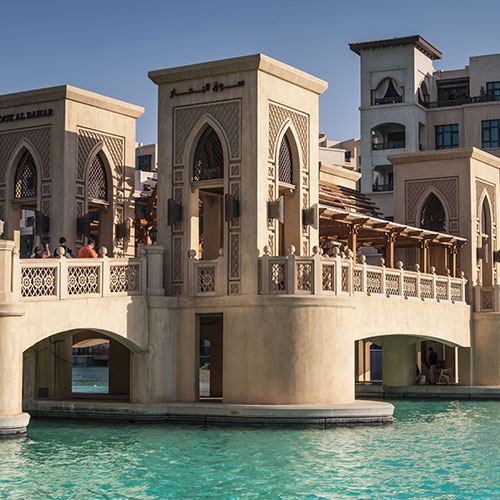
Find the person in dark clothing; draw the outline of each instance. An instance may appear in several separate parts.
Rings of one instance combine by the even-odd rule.
[[[438,356],[436,352],[434,352],[432,347],[429,347],[428,351],[429,351],[428,359],[429,371],[429,379],[430,384],[435,384],[436,378],[436,372],[437,366]]]
[[[33,254],[30,258],[39,258],[43,259],[48,258],[51,256],[48,244],[46,242],[44,246],[45,250],[44,252],[41,247],[36,247]]]
[[[60,247],[64,248],[65,252],[64,256],[67,258],[74,258],[74,255],[72,251],[66,244],[66,240],[64,237],[60,237],[59,242],[59,247]],[[56,248],[54,252],[54,256],[58,257],[58,248]]]

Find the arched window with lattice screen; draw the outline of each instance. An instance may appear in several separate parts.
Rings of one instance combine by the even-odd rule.
[[[291,147],[287,136],[284,135],[280,146],[278,158],[278,181],[289,184],[293,184],[293,164]]]
[[[422,208],[420,222],[420,227],[437,232],[444,232],[446,229],[446,214],[443,205],[437,196],[433,193],[431,193],[426,200]]]
[[[224,159],[222,145],[218,136],[214,129],[208,126],[202,134],[197,144],[194,156],[193,171],[193,181],[203,181],[217,179],[223,179],[224,175]]]
[[[37,197],[37,170],[32,156],[29,151],[26,150],[20,160],[15,175],[14,194],[14,198],[19,199]]]
[[[87,198],[91,200],[99,200],[106,201],[108,200],[107,191],[107,179],[105,166],[102,158],[98,153],[93,159],[89,168],[87,178]]]

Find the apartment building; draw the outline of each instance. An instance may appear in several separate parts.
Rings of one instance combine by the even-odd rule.
[[[361,66],[361,191],[369,195],[386,217],[392,219],[394,215],[393,190],[394,186],[393,167],[387,155],[475,146],[500,157],[500,54],[470,57],[468,67],[455,70],[435,70],[433,62],[442,58],[443,53],[419,35],[404,37],[355,43],[350,43],[350,49],[360,56]]]

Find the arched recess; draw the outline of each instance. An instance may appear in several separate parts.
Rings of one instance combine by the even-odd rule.
[[[302,227],[302,190],[301,175],[302,167],[301,162],[302,154],[297,132],[291,120],[287,119],[283,124],[277,136],[274,153],[274,159],[277,184],[276,192],[283,197],[284,207],[284,223],[278,222],[277,235],[277,255],[287,255],[289,246],[294,245],[299,255],[302,251],[301,239]]]
[[[449,224],[449,207],[442,195],[435,188],[430,188],[423,195],[416,211],[417,217],[416,225],[421,228],[437,232],[444,233],[448,232]],[[421,248],[420,257],[420,262],[421,270],[428,271],[432,265],[438,274],[444,275],[448,267],[448,256],[445,247],[439,246],[432,246],[428,248],[426,247]]]
[[[143,352],[136,344],[113,332],[96,329],[79,329],[62,332],[45,337],[24,351],[23,356],[23,398],[27,400],[40,399],[58,400],[85,397],[85,393],[90,393],[92,398],[120,400],[130,400],[134,376],[132,358],[134,354]],[[90,370],[86,372],[78,363],[85,352]],[[95,353],[93,347],[99,345],[107,347]],[[72,386],[75,379],[80,386],[79,389]],[[80,355],[79,359],[73,355]]]
[[[449,225],[449,208],[446,201],[436,189],[430,188],[423,195],[420,202],[417,206],[417,226],[429,230],[439,232],[446,232]]]
[[[481,282],[482,286],[492,286],[493,282],[494,265],[493,258],[494,247],[492,225],[492,203],[485,189],[481,197],[480,207],[481,207],[479,216],[480,222],[480,232],[478,246],[483,249],[483,257],[480,261]]]
[[[189,200],[183,204],[183,219],[185,223],[184,230],[191,249],[197,250],[198,258],[205,260],[214,260],[221,254],[226,255],[228,232],[224,220],[224,196],[228,191],[229,142],[222,126],[208,114],[200,119],[191,132],[186,143],[185,158],[185,177],[190,189],[183,191],[189,193]],[[174,186],[173,198],[178,201],[179,196]]]
[[[87,159],[84,172],[84,214],[91,214],[90,232],[87,236],[88,240],[94,241],[96,250],[103,246],[107,248],[108,255],[112,255],[114,250],[114,199],[115,190],[113,172],[109,158],[111,157],[104,144],[100,142],[92,150]]]
[[[25,258],[31,255],[34,247],[40,245],[40,235],[34,234],[42,230],[35,227],[35,212],[41,210],[41,194],[42,176],[41,161],[36,149],[28,140],[23,139],[15,149],[10,159],[6,177],[8,204],[7,208],[6,233],[8,239],[13,239],[15,231],[19,230],[21,234],[21,257]]]
[[[423,105],[426,105],[426,103],[430,102],[430,93],[426,82],[424,78],[420,84],[418,88],[418,102]]]
[[[378,105],[399,103],[403,102],[404,98],[404,88],[395,78],[391,77],[386,77],[381,80],[373,91],[372,104]]]
[[[355,382],[367,382],[382,380],[383,385],[398,386],[408,386],[412,385],[438,382],[441,370],[445,370],[447,383],[465,383],[468,369],[468,364],[465,360],[467,356],[462,357],[460,353],[467,353],[469,347],[451,339],[444,339],[431,335],[421,335],[387,334],[382,334],[361,339],[355,341]],[[430,348],[437,354],[437,365],[431,370],[430,362]],[[459,377],[465,377],[462,381]],[[375,378],[371,374],[376,374]]]
[[[375,126],[371,129],[371,136],[372,150],[402,149],[406,147],[406,128],[404,124],[393,122],[384,122],[386,123],[381,123]]]

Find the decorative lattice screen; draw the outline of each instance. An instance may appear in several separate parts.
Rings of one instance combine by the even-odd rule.
[[[15,176],[14,197],[17,198],[29,198],[37,196],[37,172],[33,158],[29,151],[25,151],[18,165]]]
[[[214,179],[222,179],[224,176],[224,165],[222,145],[215,131],[209,125],[201,136],[197,145],[195,152],[193,170],[193,180],[198,181],[202,181]]]
[[[280,146],[278,164],[278,178],[279,182],[285,182],[283,183],[293,184],[293,171],[292,154],[290,145],[286,134],[283,138]]]
[[[87,187],[88,199],[101,200],[107,201],[107,180],[104,162],[103,161],[99,154],[93,159],[88,172]]]
[[[432,231],[443,232],[445,231],[446,219],[444,207],[438,198],[434,193],[431,193],[424,204],[421,215],[421,227]]]

